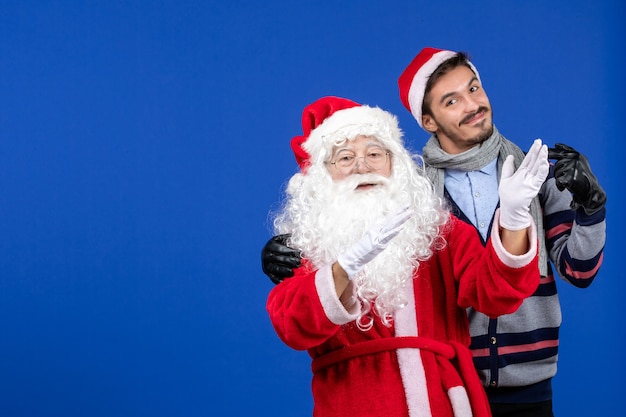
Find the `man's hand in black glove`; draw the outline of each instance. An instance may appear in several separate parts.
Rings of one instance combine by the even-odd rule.
[[[573,200],[571,205],[572,209],[576,209],[582,206],[584,210],[587,214],[592,214],[600,210],[605,205],[607,197],[605,192],[599,184],[597,179],[592,172],[586,157],[574,149],[566,145],[557,143],[554,148],[550,148],[548,158],[556,160],[554,172],[557,187],[561,192],[565,189],[569,190],[573,196]]]
[[[274,284],[278,284],[285,279],[294,275],[293,269],[300,266],[301,258],[300,251],[290,248],[285,244],[290,236],[289,233],[272,237],[263,248],[261,255],[263,272],[271,279]]]

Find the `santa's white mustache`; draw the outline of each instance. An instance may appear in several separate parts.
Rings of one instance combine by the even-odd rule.
[[[348,177],[336,183],[336,187],[337,191],[354,191],[360,186],[367,185],[384,186],[388,186],[390,182],[389,178],[375,173],[367,173],[363,174],[355,174]]]

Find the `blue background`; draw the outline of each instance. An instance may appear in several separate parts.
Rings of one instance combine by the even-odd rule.
[[[322,95],[339,95],[397,113],[409,147],[420,151],[427,137],[399,102],[396,79],[422,46],[469,51],[490,97],[499,131],[526,150],[537,136],[549,144],[565,142],[586,154],[608,194],[608,237],[604,265],[593,286],[583,291],[558,282],[564,313],[559,371],[554,383],[556,416],[616,415],[623,409],[624,278],[619,271],[619,240],[625,231],[619,205],[623,181],[625,6],[622,1],[359,1],[1,1],[0,6],[0,377],[0,416],[310,416],[310,366],[307,354],[290,350],[277,339],[264,308],[272,284],[260,269],[260,249],[272,233],[267,214],[275,208],[287,179],[297,170],[288,142],[299,131],[302,108]]]

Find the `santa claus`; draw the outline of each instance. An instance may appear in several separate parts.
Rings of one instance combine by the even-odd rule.
[[[501,203],[487,247],[483,247],[474,229],[450,215],[426,178],[418,156],[410,154],[404,145],[396,117],[383,110],[338,97],[323,97],[305,108],[302,119],[303,135],[294,137],[291,144],[301,171],[289,180],[283,209],[274,216],[275,232],[290,235],[288,245],[302,252],[303,262],[292,277],[273,288],[266,305],[276,332],[287,345],[295,349],[307,350],[313,359],[314,416],[489,416],[489,407],[468,351],[469,335],[465,309],[470,306],[492,317],[513,312],[538,287],[536,230],[528,211],[529,202],[537,193],[548,172],[547,148],[537,140],[516,172],[511,161],[504,164]]]

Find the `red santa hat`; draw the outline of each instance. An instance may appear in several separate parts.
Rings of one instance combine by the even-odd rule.
[[[429,47],[426,47],[417,55],[400,76],[398,82],[400,97],[403,104],[411,113],[422,128],[422,106],[427,82],[429,78],[440,65],[447,60],[455,56],[457,52]],[[468,61],[468,63],[478,79],[480,79],[478,72],[472,63]]]
[[[374,136],[384,144],[394,142],[401,143],[402,134],[395,116],[377,107],[366,106],[345,98],[330,96],[319,99],[305,107],[302,116],[302,123],[303,135],[295,136],[291,141],[291,146],[298,164],[304,173],[309,165],[325,163],[330,156],[334,145],[361,135],[366,136]]]

